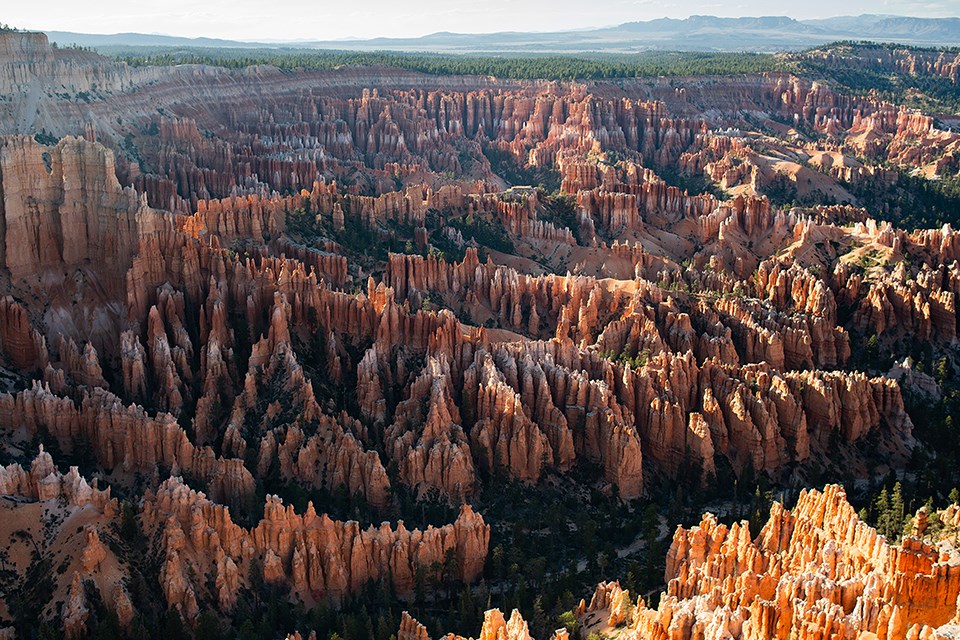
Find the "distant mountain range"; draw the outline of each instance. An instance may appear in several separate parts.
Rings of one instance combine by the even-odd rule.
[[[135,33],[103,35],[48,31],[49,39],[61,45],[73,44],[106,49],[117,47],[165,47],[314,48],[369,51],[382,50],[450,53],[568,53],[589,52],[628,53],[652,50],[725,51],[772,51],[801,49],[839,40],[868,40],[930,46],[960,46],[960,18],[923,18],[867,14],[863,15],[810,20],[798,20],[783,16],[728,18],[695,15],[685,19],[666,18],[640,22],[630,22],[611,27],[557,32],[506,32],[483,34],[470,34],[442,32],[414,38],[378,38],[363,40],[325,40],[278,43],[246,42],[205,38],[196,39]]]

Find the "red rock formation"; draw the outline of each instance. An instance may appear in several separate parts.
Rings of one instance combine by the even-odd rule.
[[[480,452],[483,465],[491,471],[502,465],[517,479],[536,482],[542,473],[544,463],[552,463],[554,458],[553,450],[546,436],[525,413],[519,394],[505,382],[503,376],[497,369],[491,357],[487,355],[482,362],[466,372],[464,382],[468,405],[475,406],[474,424],[471,430],[471,438],[474,448]]]
[[[385,442],[390,443],[391,457],[398,461],[401,477],[405,483],[416,489],[421,496],[436,491],[453,499],[461,500],[472,493],[476,479],[470,449],[457,406],[454,402],[450,366],[442,352],[437,358],[429,356],[424,372],[409,385],[409,397],[398,404],[394,414],[394,422],[384,433]]]
[[[122,190],[116,178],[112,153],[100,145],[69,137],[52,147],[44,147],[30,137],[6,137],[0,147],[0,170],[2,174],[3,212],[5,218],[3,262],[15,280],[37,276],[47,270],[78,267],[88,262],[113,265],[120,273],[131,256],[140,232],[142,204],[133,189]]]
[[[777,208],[759,194],[777,173],[854,202],[842,184],[892,188],[901,169],[932,176],[953,174],[960,165],[960,138],[927,115],[782,73],[709,79],[639,79],[579,84],[436,76],[358,66],[328,71],[231,70],[189,65],[132,69],[86,52],[53,51],[35,34],[0,34],[0,86],[13,107],[0,111],[0,129],[74,135],[47,147],[24,135],[0,140],[0,264],[9,275],[0,296],[0,351],[8,393],[0,395],[0,428],[18,437],[52,438],[68,453],[89,446],[90,461],[114,483],[150,485],[144,516],[163,544],[162,587],[167,601],[193,620],[210,602],[229,612],[248,583],[249,560],[261,560],[265,581],[288,584],[303,601],[339,601],[370,577],[387,577],[399,592],[409,592],[416,571],[456,548],[467,580],[479,574],[487,544],[486,527],[467,507],[456,525],[419,532],[369,529],[287,509],[270,497],[260,526],[242,530],[216,501],[249,508],[257,479],[358,494],[376,508],[392,507],[391,480],[458,504],[476,495],[484,469],[533,483],[586,462],[598,465],[609,488],[628,500],[652,484],[698,472],[706,483],[720,467],[780,474],[839,446],[859,473],[856,445],[870,441],[897,463],[914,443],[898,383],[843,370],[865,337],[875,333],[884,349],[913,340],[942,350],[957,338],[960,237],[950,226],[907,233],[852,206]],[[908,546],[896,574],[874,557],[862,585],[845,537],[824,538],[803,513],[803,541],[830,568],[825,579],[793,545],[778,555],[740,530],[725,530],[723,558],[678,571],[674,588],[698,594],[633,618],[627,593],[612,583],[599,587],[589,613],[648,637],[768,637],[790,627],[798,638],[865,631],[919,636],[905,593],[929,605],[927,550]],[[70,569],[59,588],[69,633],[80,633],[89,619],[84,582],[92,580],[129,623],[133,605],[123,588],[103,579],[115,569],[104,529],[79,527]],[[13,466],[0,470],[0,489],[42,500],[63,496],[69,506],[111,511],[109,494],[86,485],[74,470],[61,476],[42,455],[29,471]],[[956,79],[956,55],[881,49],[854,66]],[[560,199],[521,185],[508,189],[493,168],[502,161],[559,178]],[[666,168],[709,177],[734,194],[727,199],[687,193],[660,178]],[[490,612],[483,637],[527,638],[524,621]],[[207,485],[210,500],[169,479],[182,473]],[[740,570],[739,552],[777,581]],[[406,618],[400,633],[423,640],[423,628]],[[422,255],[380,254],[408,242]],[[785,122],[817,134],[792,140]],[[466,251],[459,263],[437,257],[452,248]],[[491,240],[486,224],[513,244]]]
[[[339,522],[315,513],[312,502],[302,516],[275,497],[268,497],[260,525],[248,530],[233,523],[228,509],[193,491],[176,478],[166,480],[155,493],[147,496],[141,519],[148,530],[162,532],[166,557],[161,579],[168,604],[192,619],[198,612],[197,604],[206,585],[192,583],[190,574],[212,570],[217,580],[215,597],[222,609],[230,610],[238,588],[249,580],[247,572],[251,558],[263,559],[265,580],[287,582],[295,594],[305,602],[326,601],[339,602],[349,594],[357,593],[370,580],[389,579],[399,594],[412,594],[416,569],[442,561],[449,550],[456,555],[459,579],[469,583],[480,575],[486,556],[490,527],[466,504],[455,523],[439,528],[408,531],[400,522],[395,530],[385,524],[362,531],[356,522]]]
[[[532,640],[527,623],[515,608],[507,620],[498,608],[485,611],[484,620],[477,640]],[[399,631],[397,635],[397,640],[430,640],[426,628],[403,611]],[[565,629],[559,629],[552,634],[549,640],[569,640],[569,635]],[[447,634],[443,640],[467,640],[460,635]]]
[[[830,638],[842,633],[896,639],[933,636],[934,629],[950,621],[957,614],[957,596],[960,591],[960,567],[932,547],[909,537],[899,546],[892,545],[859,519],[839,486],[829,486],[823,491],[804,491],[792,512],[777,503],[772,506],[769,520],[757,538],[751,541],[746,521],[728,528],[707,513],[698,527],[686,530],[679,526],[667,557],[666,578],[669,584],[657,610],[647,609],[641,600],[631,616],[621,617],[622,602],[629,600],[617,586],[600,585],[588,611],[604,611],[609,626],[627,622],[622,638],[681,638],[702,637],[765,638],[778,637]]]
[[[638,433],[646,454],[669,475],[677,474],[680,460],[693,461],[709,475],[717,455],[729,456],[738,470],[748,464],[774,472],[789,460],[807,460],[813,444],[817,451],[827,448],[831,433],[840,429],[843,442],[855,442],[870,430],[881,429],[895,447],[910,443],[910,427],[895,389],[881,380],[869,381],[855,374],[781,374],[775,369],[841,363],[849,357],[848,335],[833,325],[836,309],[832,293],[804,270],[766,265],[758,285],[783,312],[774,313],[757,303],[746,303],[732,297],[716,300],[711,311],[701,300],[692,310],[716,325],[728,324],[727,333],[696,333],[688,315],[681,312],[676,301],[647,283],[628,299],[582,279],[545,289],[544,314],[556,313],[563,321],[557,334],[574,333],[587,345],[595,334],[599,349],[636,357],[644,351],[661,356],[643,368],[598,367],[589,377],[614,385],[617,408],[607,415],[615,416],[613,433]],[[527,343],[508,355],[503,349],[494,359],[480,359],[464,371],[464,393],[460,407],[468,425],[475,422],[473,448],[487,467],[497,458],[518,477],[535,480],[542,471],[541,461],[564,468],[579,454],[595,460],[633,460],[632,477],[639,478],[640,447],[633,455],[609,458],[595,442],[610,442],[610,436],[590,425],[586,440],[573,439],[573,452],[562,444],[572,422],[549,414],[555,407],[583,406],[583,400],[558,401],[565,393],[553,368],[531,368],[531,384],[541,375],[550,391],[539,396],[549,401],[539,416],[515,407],[536,407],[534,400],[518,401],[523,358],[533,345]],[[461,297],[503,305],[503,296],[493,288],[474,294],[467,273],[484,269],[468,255],[462,264],[450,265],[440,260],[391,257],[389,279],[409,299],[423,288],[443,292],[459,291]],[[379,382],[360,394],[371,407],[384,397]],[[669,348],[699,352],[705,363],[664,353]],[[717,366],[714,358],[769,363],[745,367]],[[632,490],[621,495],[636,495],[641,483],[632,480]],[[559,460],[553,460],[555,446],[566,451]],[[543,279],[529,283],[533,291],[547,283]],[[840,412],[838,400],[844,394],[846,411]],[[616,477],[615,466],[608,468],[608,480]]]
[[[96,479],[92,486],[79,474],[77,466],[71,467],[68,474],[63,475],[57,470],[51,456],[41,448],[38,455],[31,464],[29,471],[25,470],[18,464],[0,467],[0,495],[16,495],[42,501],[62,499],[70,506],[81,507],[90,504],[109,517],[117,513],[117,500],[110,498],[110,487],[102,491],[98,489]]]
[[[63,622],[64,632],[67,638],[81,638],[85,636],[87,631],[86,623],[89,615],[84,588],[80,574],[75,571],[72,581],[67,601],[64,608]]]
[[[243,390],[234,402],[224,436],[224,449],[242,458],[246,454],[248,425],[253,424],[254,434],[264,437],[259,450],[258,468],[265,474],[275,457],[279,458],[282,476],[299,480],[310,486],[333,488],[343,486],[352,494],[359,493],[375,506],[386,505],[389,482],[377,453],[365,450],[350,429],[360,433],[363,427],[351,425],[352,420],[344,414],[338,421],[323,413],[314,395],[312,384],[306,378],[292,349],[288,318],[290,308],[282,294],[276,293],[268,334],[253,346]],[[261,415],[258,411],[265,401],[267,406]]]
[[[70,452],[81,437],[88,443],[95,458],[104,468],[124,474],[153,473],[159,464],[166,468],[181,469],[204,479],[214,496],[233,502],[253,493],[254,480],[240,460],[218,458],[211,448],[194,446],[170,414],[159,414],[152,419],[140,407],[127,405],[111,393],[99,388],[84,393],[79,405],[71,399],[55,395],[47,388],[36,383],[32,388],[15,395],[0,394],[0,425],[8,429],[23,429],[32,434],[42,429],[56,439],[64,450]]]
[[[293,322],[296,332],[324,327],[329,375],[337,380],[349,366],[339,342],[377,338],[358,368],[361,414],[376,423],[390,418],[397,434],[406,429],[420,387],[405,390],[408,405],[389,407],[390,386],[403,376],[385,375],[383,363],[400,343],[420,350],[441,336],[454,350],[466,348],[449,316],[406,312],[389,298],[417,303],[423,292],[437,291],[495,315],[507,326],[535,334],[556,323],[556,337],[631,355],[693,351],[704,360],[714,357],[769,363],[775,369],[841,364],[849,352],[847,333],[835,327],[836,310],[831,291],[804,269],[763,263],[755,286],[781,314],[731,298],[685,308],[646,284],[633,297],[588,278],[550,276],[538,279],[488,262],[482,266],[471,249],[461,264],[392,255],[385,280],[394,290],[368,287],[369,298],[355,298],[326,290],[315,278],[329,271],[340,282],[343,267],[329,266],[309,252],[295,252],[299,259],[275,259],[264,252],[240,264],[218,244],[248,237],[257,243],[282,232],[285,211],[348,211],[371,225],[386,219],[418,223],[429,205],[485,207],[491,202],[509,226],[536,219],[536,196],[517,201],[469,196],[455,189],[425,192],[414,188],[373,198],[339,193],[336,185],[313,182],[313,191],[281,199],[233,198],[198,205],[196,214],[163,232],[141,239],[126,282],[131,321],[146,321],[146,334],[126,333],[121,347],[124,391],[132,397],[175,413],[202,386],[194,422],[200,442],[215,442],[223,429],[226,451],[242,456],[249,443],[238,434],[267,387],[280,378],[308,421],[323,416],[304,377],[287,327],[255,344],[241,393],[228,328],[228,296],[245,303],[249,336],[279,312],[269,312],[269,301],[281,295],[292,301],[281,322]],[[399,439],[391,455],[402,464],[404,481],[462,498],[469,490],[473,456],[487,468],[504,463],[518,478],[538,480],[546,465],[565,470],[579,455],[603,463],[606,475],[627,497],[640,493],[642,448],[669,476],[678,473],[677,457],[690,458],[709,475],[716,455],[733,455],[738,468],[748,461],[767,470],[809,455],[810,427],[817,443],[841,418],[852,417],[843,437],[852,442],[883,422],[897,434],[910,431],[894,398],[859,389],[848,396],[854,408],[842,416],[809,390],[804,394],[805,409],[778,376],[770,387],[776,400],[754,398],[739,381],[730,388],[729,375],[710,374],[710,384],[688,382],[701,375],[694,366],[678,402],[662,391],[667,379],[596,365],[586,377],[564,367],[532,365],[519,350],[490,357],[449,355],[451,381],[465,381],[463,394],[453,393],[431,406],[447,409],[427,426],[462,413],[473,451],[451,431],[437,441],[437,427],[424,431],[430,454],[421,461],[414,445]],[[766,200],[738,198],[728,205],[670,190],[650,172],[630,164],[598,174],[597,202],[634,210],[656,224],[677,223],[711,211],[718,227],[703,227],[706,237],[755,239],[790,228],[793,219],[772,213]],[[365,429],[344,419],[323,421],[338,444],[335,465],[309,429],[291,425],[273,404],[260,421],[259,469],[268,469],[275,451],[284,451],[283,474],[316,486],[317,464],[328,471],[320,486],[345,485],[383,504],[387,479],[381,465],[346,434]],[[233,161],[202,140],[195,122],[163,122],[162,139],[174,150],[192,143],[195,162]],[[186,311],[189,305],[210,304],[199,319],[202,384],[192,381],[195,348]],[[566,126],[596,132],[578,106]],[[714,319],[714,327],[700,334],[693,322],[701,314]],[[637,138],[635,144],[649,150],[671,148]],[[647,269],[655,266],[642,252],[633,265]],[[82,380],[99,382],[93,368]],[[231,412],[221,409],[237,393]],[[717,276],[717,285],[727,290],[730,283]],[[62,385],[55,373],[49,378],[58,390]],[[309,275],[299,258],[313,262]],[[164,281],[182,282],[180,292]],[[207,230],[210,242],[195,240]],[[647,116],[660,112],[646,104]],[[950,317],[949,305],[938,317]]]
[[[397,640],[430,640],[429,635],[426,628],[405,611],[401,615],[400,627],[397,634]]]
[[[103,376],[103,370],[100,364],[96,349],[89,342],[84,346],[82,353],[80,348],[72,339],[68,341],[61,336],[59,348],[60,357],[65,369],[75,383],[82,386],[99,387],[108,387],[107,383]]]
[[[12,366],[23,371],[28,371],[45,367],[49,358],[45,341],[41,334],[32,327],[25,309],[10,296],[0,298],[0,347],[5,358]]]

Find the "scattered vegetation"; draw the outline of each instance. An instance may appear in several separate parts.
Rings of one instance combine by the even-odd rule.
[[[56,145],[59,141],[59,137],[47,133],[45,129],[43,129],[34,135],[34,139],[40,144],[48,146]]]
[[[561,229],[565,227],[570,230],[578,244],[584,244],[580,236],[580,227],[577,204],[575,196],[555,194],[546,196],[542,199],[544,206],[542,217]]]
[[[682,189],[692,196],[708,194],[722,200],[728,199],[727,193],[702,173],[695,174],[681,171],[671,166],[657,167],[657,173],[667,184]]]
[[[402,604],[387,582],[371,584],[341,607],[291,605],[287,589],[264,583],[261,566],[251,565],[252,588],[243,590],[230,622],[207,610],[192,629],[174,611],[164,612],[156,579],[158,560],[139,530],[131,503],[123,502],[117,540],[132,568],[129,590],[138,615],[130,630],[124,632],[99,600],[91,596],[90,637],[194,638],[272,638],[285,632],[317,630],[320,640],[390,639],[397,631],[401,610],[409,610],[436,637],[449,630],[469,636],[479,629],[485,608],[520,609],[536,637],[546,637],[554,628],[565,627],[576,635],[578,624],[570,610],[600,580],[616,576],[636,595],[654,595],[661,587],[670,525],[695,523],[707,504],[721,505],[723,520],[745,518],[756,535],[775,496],[767,477],[748,469],[737,476],[720,460],[716,476],[703,489],[699,468],[684,468],[656,494],[627,505],[603,490],[602,471],[585,464],[534,489],[492,471],[485,478],[474,505],[494,527],[483,580],[472,587],[456,585],[454,556],[416,573],[414,601]],[[122,54],[131,65],[202,63],[234,68],[267,63],[285,69],[331,69],[349,65],[385,65],[434,74],[470,74],[517,78],[571,79],[745,73],[792,68],[798,59],[756,54],[654,53],[631,56],[529,56],[522,58],[291,50],[181,49]],[[945,391],[940,401],[906,398],[921,442],[906,474],[888,476],[851,499],[862,505],[861,516],[893,541],[900,538],[914,510],[921,505],[939,506],[959,496],[943,488],[960,485],[960,430],[953,423],[960,411],[960,395],[949,360],[928,350],[917,355],[917,368],[931,371]],[[453,521],[455,514],[448,504],[418,501],[397,482],[391,505],[385,513],[373,513],[361,499],[342,490],[313,490],[282,479],[273,469],[257,485],[257,496],[244,508],[235,510],[237,522],[252,525],[267,493],[278,494],[301,513],[310,499],[338,518],[355,518],[365,524],[402,517],[409,527]],[[930,227],[960,220],[960,177],[934,181],[904,174],[891,188],[861,187],[854,194],[872,213],[904,227]],[[413,228],[393,222],[372,229],[344,205],[345,228],[335,229],[308,210],[288,212],[288,233],[296,240],[321,249],[323,240],[337,240],[351,261],[366,265],[384,261],[389,251],[412,253]],[[558,194],[560,178],[553,168],[524,167],[505,151],[489,146],[484,152],[495,172],[511,184],[539,187],[545,220],[579,233],[575,200]],[[447,221],[440,211],[427,216],[431,240],[448,260],[462,259],[462,249],[439,237],[446,226],[457,230],[465,240],[506,254],[516,252],[509,234],[497,217],[477,213]],[[50,561],[38,554],[9,602],[16,620],[27,620],[52,592]],[[901,79],[896,74],[875,80],[880,95],[899,96],[914,88],[946,105],[960,98],[946,87],[926,88],[927,79]],[[861,71],[802,58],[798,70],[831,78],[851,91],[861,91]],[[725,195],[705,177],[661,167],[659,174],[669,183],[694,194]],[[877,336],[856,336],[864,343],[855,356],[866,370],[883,370],[891,364]],[[765,192],[777,207],[798,202],[796,185],[784,176],[768,185]],[[635,367],[646,365],[651,353],[647,350],[602,353],[604,357]],[[89,466],[89,444],[80,440],[63,460]],[[334,394],[321,380],[323,367],[305,364],[320,397]],[[43,625],[34,633],[25,625],[17,630],[25,637],[52,637]],[[12,574],[0,562],[0,585],[12,589]],[[877,267],[878,256],[864,254],[860,268]],[[57,138],[43,131],[34,136],[43,144],[56,144]],[[132,133],[122,144],[131,157],[137,152]],[[250,464],[256,451],[253,425],[249,425]],[[155,121],[142,134],[157,136]],[[239,337],[238,352],[250,350]],[[672,291],[691,284],[669,283]],[[338,407],[353,402],[336,397]]]
[[[451,221],[450,225],[459,231],[466,241],[472,240],[482,246],[504,253],[512,254],[516,252],[514,246],[501,222],[497,218],[489,219],[483,216],[471,214],[463,218]]]
[[[493,172],[499,176],[512,186],[537,186],[550,193],[559,192],[561,181],[559,173],[554,166],[530,167],[520,163],[508,152],[493,146],[489,146],[484,149],[484,154],[489,161]]]
[[[952,48],[929,48],[867,42],[838,42],[790,56],[795,72],[802,75],[830,80],[843,92],[861,95],[872,95],[889,101],[927,110],[941,110],[960,113],[960,84],[947,78],[929,74],[917,74],[894,68],[877,68],[880,50],[891,49],[918,54],[957,53],[960,49]]]
[[[960,176],[947,176],[937,180],[931,180],[901,172],[895,184],[887,185],[881,181],[873,181],[856,186],[845,185],[858,199],[862,205],[877,218],[895,223],[898,227],[909,230],[920,228],[937,228],[949,222],[956,228],[960,221]]]

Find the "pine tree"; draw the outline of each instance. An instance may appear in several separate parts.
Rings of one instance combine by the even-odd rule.
[[[895,542],[898,542],[903,530],[905,518],[905,507],[902,495],[902,489],[901,484],[898,480],[894,486],[890,501],[890,509],[891,513],[889,523],[889,532],[886,536]]]
[[[469,630],[473,628],[475,620],[475,610],[472,592],[468,583],[461,593],[459,605],[460,627],[464,630]]]
[[[531,623],[537,634],[541,637],[545,637],[548,631],[547,616],[544,610],[542,595],[537,595],[534,601]]]
[[[136,513],[130,502],[125,500],[122,504],[121,509],[121,524],[120,533],[122,538],[127,541],[134,541],[139,533],[139,529],[136,518]]]
[[[943,357],[936,363],[935,374],[937,381],[943,384],[950,376],[950,371],[949,364],[946,357]]]
[[[379,640],[388,640],[391,635],[392,631],[395,627],[389,622],[383,612],[381,612],[378,617],[377,624],[377,633],[376,638]]]
[[[251,620],[247,618],[239,629],[239,636],[240,640],[253,640],[257,637],[256,632],[256,628]]]
[[[365,619],[366,637],[372,639],[376,638],[376,634],[373,620],[369,613],[364,610],[365,615]]]
[[[165,620],[163,633],[161,637],[167,640],[187,640],[188,636],[182,620],[176,609],[169,608]]]
[[[212,611],[207,609],[200,617],[197,623],[195,634],[198,639],[211,640],[218,640],[223,637],[223,633],[220,618]]]
[[[572,637],[576,637],[579,631],[581,625],[574,612],[569,610],[563,612],[558,619],[559,624],[567,629],[567,630]]]
[[[884,486],[876,500],[874,510],[876,514],[876,528],[879,533],[886,536],[889,528],[890,512],[890,503],[889,496]]]

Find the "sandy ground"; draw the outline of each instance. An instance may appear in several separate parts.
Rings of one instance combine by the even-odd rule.
[[[70,507],[60,500],[51,500],[43,502],[28,501],[12,496],[0,496],[0,536],[7,553],[6,564],[25,580],[29,566],[37,554],[50,560],[51,574],[55,585],[54,594],[42,615],[49,616],[59,615],[59,605],[66,601],[73,573],[82,570],[81,560],[86,544],[84,529],[88,525],[96,526],[100,530],[103,543],[107,548],[107,557],[90,577],[96,582],[105,600],[110,600],[114,586],[122,579],[124,572],[117,558],[109,549],[106,538],[110,525],[105,516],[94,506]],[[0,601],[0,617],[9,618],[5,602]]]

